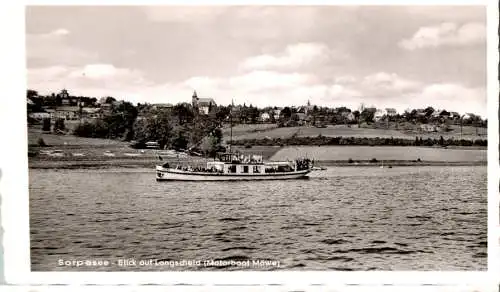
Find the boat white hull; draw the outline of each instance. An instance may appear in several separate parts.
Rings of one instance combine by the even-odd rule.
[[[278,180],[295,179],[306,178],[311,171],[312,170],[305,170],[289,172],[253,174],[239,174],[217,173],[194,172],[160,167],[162,166],[156,166],[156,181],[170,181],[168,180],[176,181],[233,181],[256,180]]]

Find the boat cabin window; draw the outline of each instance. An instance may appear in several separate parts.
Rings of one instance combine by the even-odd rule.
[[[244,167],[243,165],[243,173],[248,173],[249,171],[249,166],[245,165]]]
[[[236,173],[236,165],[232,165],[228,167],[229,172],[232,173]]]
[[[253,166],[253,173],[260,173],[260,166]]]

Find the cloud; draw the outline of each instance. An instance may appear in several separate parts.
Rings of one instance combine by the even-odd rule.
[[[29,87],[39,91],[44,94],[48,94],[66,88],[74,93],[79,95],[104,96],[118,93],[123,98],[129,97],[129,94],[139,92],[144,88],[152,85],[153,83],[146,80],[143,76],[142,72],[125,68],[117,68],[110,64],[92,64],[79,67],[52,66],[50,67],[28,69],[28,74],[27,78]]]
[[[222,6],[174,6],[164,5],[166,6],[152,6],[144,7],[143,10],[148,18],[150,20],[156,22],[206,22],[211,21],[216,19],[229,8]]]
[[[39,34],[26,34],[26,50],[28,65],[29,67],[31,62],[35,62],[42,66],[71,65],[84,63],[96,59],[97,55],[70,45],[68,42],[67,37],[70,33],[67,29],[60,28],[47,33]]]
[[[486,116],[486,89],[481,87],[472,88],[456,83],[441,83],[427,84],[402,77],[395,73],[379,72],[365,76],[359,79],[349,75],[337,77],[335,82],[319,82],[318,78],[311,74],[289,73],[257,70],[231,77],[194,76],[183,81],[175,83],[155,83],[147,80],[141,71],[117,67],[111,64],[91,64],[79,67],[55,66],[28,70],[28,86],[45,94],[65,88],[74,94],[100,97],[108,95],[134,102],[167,103],[190,102],[192,91],[196,90],[200,97],[213,97],[218,104],[230,104],[233,99],[236,104],[251,104],[261,107],[268,106],[305,105],[309,99],[312,104],[331,107],[346,106],[355,110],[362,103],[380,108],[392,107],[401,112],[408,108],[423,108],[429,106],[463,113],[472,112]]]
[[[337,84],[352,84],[356,82],[357,80],[357,78],[351,75],[342,75],[344,76],[339,76],[335,77],[334,82]]]
[[[88,79],[96,81],[115,82],[116,79],[120,82],[126,82],[130,84],[140,84],[146,82],[141,71],[124,68],[118,68],[113,65],[109,64],[91,64],[83,66],[85,67],[72,70],[68,77],[71,78],[81,78]]]
[[[421,27],[411,38],[400,41],[399,46],[408,50],[414,50],[423,48],[445,46],[464,46],[484,43],[486,40],[486,26],[482,23],[476,22],[472,22],[459,26],[455,23],[451,22],[446,22],[436,26]]]
[[[299,43],[297,44],[287,46],[284,52],[278,55],[259,55],[247,59],[240,64],[240,68],[247,70],[272,69],[296,69],[308,66],[323,64],[327,61],[334,58],[347,57],[332,50],[324,44],[318,43]]]
[[[403,78],[394,73],[380,72],[363,77],[361,84],[364,91],[371,96],[376,97],[388,97],[392,96],[396,94],[402,94],[406,92],[410,92],[416,90],[420,85],[420,83],[416,81]]]
[[[57,29],[49,33],[49,35],[62,36],[68,35],[70,33],[67,29],[61,28],[59,29]]]
[[[296,73],[287,73],[287,74],[269,71],[254,71],[243,75],[234,77],[229,79],[229,84],[233,87],[240,87],[245,88],[250,91],[259,92],[271,89],[286,88],[302,85],[306,85],[314,81],[314,77],[309,75]]]
[[[460,84],[452,83],[438,83],[425,86],[420,93],[416,96],[415,103],[423,104],[427,103],[431,106],[443,109],[457,111],[461,113],[471,112],[474,113],[479,114],[485,117],[487,116],[487,98],[486,89],[482,87],[478,87],[470,88]]]
[[[306,74],[294,73],[285,73],[270,71],[254,71],[243,74],[227,78],[193,77],[188,79],[182,85],[190,90],[195,90],[202,95],[214,97],[219,101],[225,104],[230,103],[233,99],[238,102],[263,106],[271,105],[280,103],[280,100],[285,99],[292,104],[303,104],[307,99],[307,93],[311,90],[301,90],[304,88],[310,89],[315,87],[316,80],[314,76]]]
[[[450,5],[452,6],[430,5],[410,5],[403,7],[399,8],[403,10],[402,14],[406,14],[408,16],[414,16],[419,19],[422,19],[432,21],[453,21],[468,22],[481,20],[485,19],[486,11],[486,6],[470,6],[466,5],[462,6]]]

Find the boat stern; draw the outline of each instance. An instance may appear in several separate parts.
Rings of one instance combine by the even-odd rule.
[[[165,180],[165,176],[164,167],[157,165],[156,168],[156,180],[158,181]]]

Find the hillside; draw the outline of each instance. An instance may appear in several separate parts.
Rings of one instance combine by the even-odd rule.
[[[320,135],[327,137],[341,137],[392,138],[413,139],[417,136],[427,139],[427,138],[438,139],[442,136],[445,140],[451,138],[468,140],[487,139],[487,128],[478,128],[478,135],[476,135],[476,127],[464,126],[461,134],[459,126],[454,125],[450,126],[450,131],[444,132],[425,132],[421,130],[415,125],[410,129],[406,128],[395,129],[393,126],[389,129],[379,128],[358,128],[356,124],[351,126],[341,125],[329,126],[325,128],[319,128],[307,126],[293,127],[285,127],[279,128],[275,125],[271,124],[258,124],[254,125],[249,124],[245,125],[238,125],[233,128],[233,140],[253,139],[278,138],[283,139],[292,137],[294,135],[298,137],[316,137]],[[224,140],[229,141],[229,128],[224,128]]]

